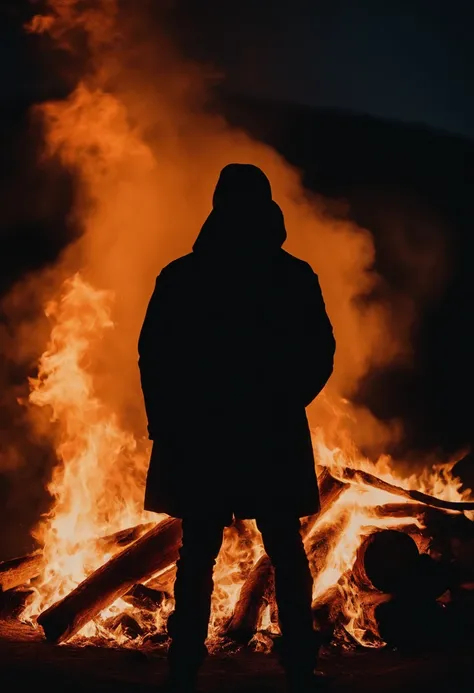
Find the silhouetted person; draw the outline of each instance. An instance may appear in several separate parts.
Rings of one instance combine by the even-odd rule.
[[[323,388],[332,372],[335,343],[317,277],[310,266],[280,248],[287,237],[282,212],[272,198],[271,186],[265,174],[253,165],[231,164],[222,170],[214,193],[213,208],[194,245],[193,252],[169,264],[158,276],[139,340],[139,363],[150,437],[154,442],[147,481],[145,509],[181,518],[183,535],[175,585],[175,610],[168,621],[170,680],[177,690],[193,690],[196,674],[207,652],[205,646],[210,611],[213,566],[222,542],[223,529],[236,518],[255,519],[275,570],[276,595],[282,634],[280,657],[292,690],[312,690],[318,647],[312,623],[312,580],[300,533],[300,518],[319,512],[319,500],[312,446],[305,409]]]

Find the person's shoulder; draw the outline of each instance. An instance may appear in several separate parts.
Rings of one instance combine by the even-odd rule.
[[[193,263],[193,254],[189,253],[176,259],[172,261],[168,264],[162,269],[158,278],[168,278],[170,279],[181,275],[186,272],[192,267]]]
[[[288,268],[291,271],[303,278],[311,279],[315,277],[316,275],[313,269],[309,263],[297,257],[282,249],[281,254],[282,261]]]

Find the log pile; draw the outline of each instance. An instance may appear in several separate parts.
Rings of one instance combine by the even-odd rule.
[[[346,606],[348,588],[361,607],[364,618],[364,628],[392,647],[409,648],[431,643],[456,628],[456,633],[468,631],[466,614],[460,604],[469,603],[470,614],[474,614],[474,524],[463,513],[474,508],[474,502],[460,503],[440,500],[419,492],[400,488],[359,470],[345,469],[337,479],[324,468],[319,476],[321,511],[317,519],[310,518],[303,521],[301,530],[312,568],[316,574],[325,561],[335,540],[350,520],[350,510],[339,515],[338,523],[332,522],[333,514],[325,522],[325,516],[351,483],[376,488],[394,494],[393,502],[374,508],[378,518],[413,518],[413,525],[405,523],[398,529],[371,529],[361,543],[351,570],[314,602],[313,609],[314,622],[324,644],[330,644],[339,628],[347,627],[349,620]],[[114,555],[68,594],[40,614],[36,620],[49,642],[60,643],[68,641],[119,599],[126,605],[123,611],[102,621],[102,628],[131,640],[141,641],[150,637],[146,624],[154,623],[158,611],[171,604],[181,533],[180,521],[169,518],[157,525],[147,524],[130,528],[96,540],[96,546],[106,554]],[[262,625],[263,614],[269,607],[272,624],[277,624],[273,568],[267,555],[263,553],[248,573],[242,585],[233,612],[220,635],[240,645],[250,642]],[[0,618],[17,617],[34,588],[35,580],[45,566],[41,550],[29,555],[0,563]],[[163,641],[164,632],[156,633],[156,641]],[[417,521],[422,520],[423,530]]]

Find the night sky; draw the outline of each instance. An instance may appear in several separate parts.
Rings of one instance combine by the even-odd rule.
[[[164,5],[168,14],[173,16],[176,35],[181,38],[185,52],[213,64],[223,71],[230,86],[242,92],[315,106],[343,109],[390,118],[422,122],[474,138],[474,97],[472,87],[474,67],[474,4],[468,0],[383,0],[366,0],[362,3],[351,0],[258,0],[222,1],[218,0],[179,0],[155,2],[148,0],[133,0],[133,5],[143,2],[148,13],[162,16]],[[37,89],[34,67],[22,52],[18,21],[26,12],[27,0],[2,0],[3,13],[0,46],[0,94],[4,102]]]
[[[334,108],[407,121],[418,121],[474,138],[474,98],[471,86],[474,69],[474,4],[468,0],[439,1],[423,0],[371,0],[282,0],[278,2],[243,0],[232,2],[181,0],[173,4],[179,8],[177,22],[186,38],[186,48],[204,60],[211,60],[223,69],[230,84],[242,92],[305,104],[315,107]]]

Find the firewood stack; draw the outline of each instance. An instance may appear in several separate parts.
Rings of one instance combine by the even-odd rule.
[[[380,516],[423,518],[424,530],[405,522],[401,529],[372,530],[361,543],[352,569],[313,604],[314,620],[323,644],[334,642],[334,636],[350,623],[347,598],[358,604],[362,620],[359,626],[375,639],[399,648],[415,648],[471,635],[470,616],[474,614],[474,524],[463,513],[474,508],[474,503],[455,503],[434,498],[419,492],[400,489],[365,472],[346,470],[338,480],[325,469],[320,476],[321,512],[316,524],[307,520],[302,526],[302,535],[317,564],[323,565],[331,533],[339,530],[320,521],[350,483],[375,487],[403,497],[406,501],[382,506],[378,509]],[[119,532],[99,540],[100,546],[115,555],[66,596],[41,613],[36,619],[47,640],[56,643],[66,642],[120,598],[133,609],[101,621],[102,631],[118,632],[127,640],[163,642],[166,638],[165,624],[162,631],[156,630],[156,612],[165,604],[171,604],[176,565],[181,538],[181,526],[178,520],[169,518],[157,525],[142,525]],[[251,642],[261,625],[263,612],[269,608],[273,625],[277,624],[272,565],[264,553],[246,576],[232,615],[222,629],[221,638],[243,645]],[[43,554],[38,551],[27,556],[0,563],[0,618],[18,618],[44,566]],[[275,627],[267,637],[275,637]]]

